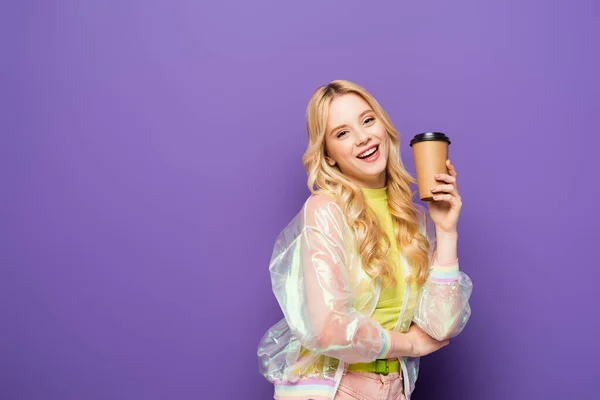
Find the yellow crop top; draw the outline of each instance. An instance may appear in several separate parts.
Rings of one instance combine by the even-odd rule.
[[[401,260],[397,242],[394,232],[393,220],[388,206],[387,195],[387,187],[377,189],[371,189],[361,188],[365,200],[374,213],[381,227],[385,232],[390,242],[390,249],[388,254],[394,267],[397,284],[393,286],[382,286],[380,296],[372,317],[380,323],[384,329],[393,330],[396,325],[401,309],[406,286],[407,285],[401,264]],[[404,316],[404,320],[412,320],[416,303],[418,292],[418,288],[415,283],[413,288],[411,284],[411,289],[407,304],[407,309]]]

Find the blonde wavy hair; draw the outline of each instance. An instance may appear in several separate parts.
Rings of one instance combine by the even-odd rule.
[[[386,169],[387,181],[388,203],[399,248],[410,263],[410,274],[407,278],[408,282],[416,281],[421,286],[427,278],[429,263],[429,242],[425,236],[419,232],[416,211],[412,202],[410,183],[416,183],[415,179],[406,171],[400,157],[400,143],[399,136],[386,112],[369,92],[357,84],[344,80],[334,80],[327,85],[319,87],[312,96],[308,104],[306,114],[306,125],[309,143],[302,160],[308,176],[308,188],[313,193],[325,193],[333,196],[341,208],[350,227],[354,230],[363,268],[373,278],[381,277],[387,285],[395,284],[396,280],[393,273],[393,266],[387,257],[390,246],[388,238],[374,216],[370,213],[360,188],[344,175],[336,165],[330,166],[326,161],[325,133],[330,103],[334,98],[348,94],[356,94],[364,99],[383,123],[389,137],[390,146]],[[382,247],[382,237],[385,243]]]

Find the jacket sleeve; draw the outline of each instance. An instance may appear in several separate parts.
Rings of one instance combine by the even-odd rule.
[[[348,270],[346,265],[349,257],[346,250],[349,228],[338,205],[326,195],[312,195],[303,207],[303,217],[287,226],[277,240],[270,265],[270,271],[273,291],[282,310],[287,323],[295,337],[299,340],[302,346],[314,352],[324,354],[351,363],[372,361],[387,353],[391,345],[391,338],[378,322],[365,316],[354,308]]]
[[[456,336],[461,333],[470,318],[471,312],[469,301],[473,286],[472,282],[468,275],[459,270],[458,260],[447,264],[440,264],[436,258],[436,242],[435,227],[427,209],[421,206],[417,206],[417,213],[423,224],[423,228],[427,235],[430,245],[430,264],[429,277],[421,289],[417,303],[413,320],[416,324],[433,338],[437,340],[445,340]]]

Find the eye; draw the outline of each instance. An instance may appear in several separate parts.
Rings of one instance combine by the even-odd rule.
[[[343,130],[345,131],[340,131],[336,136],[337,138],[341,138],[347,131]]]
[[[370,117],[364,120],[366,121],[363,122],[368,123],[374,121],[375,119],[374,117]]]

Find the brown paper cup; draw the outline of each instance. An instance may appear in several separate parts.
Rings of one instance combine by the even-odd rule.
[[[419,196],[422,201],[433,201],[433,195],[430,189],[442,183],[435,179],[435,174],[442,173],[448,174],[446,163],[448,156],[450,140],[444,133],[438,132],[427,132],[416,135],[409,143],[413,150],[417,181],[419,192]]]

